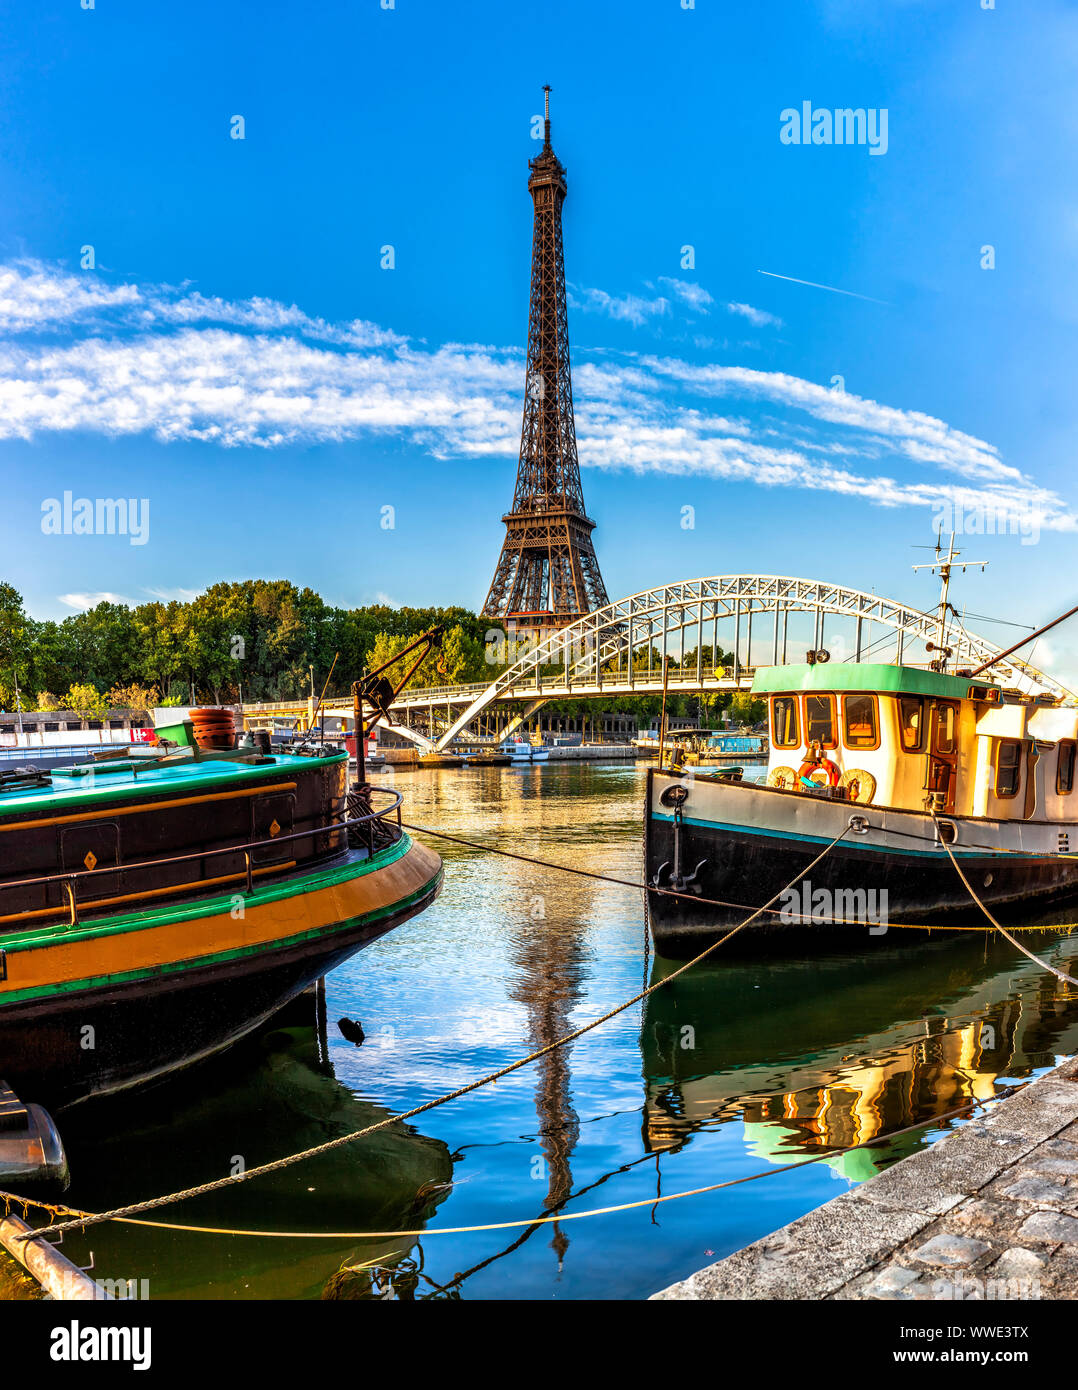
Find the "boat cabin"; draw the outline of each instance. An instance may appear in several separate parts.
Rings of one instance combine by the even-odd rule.
[[[118,759],[0,777],[0,938],[34,920],[45,925],[123,909],[135,911],[155,903],[237,885],[252,892],[254,884],[318,867],[347,850],[347,832],[335,826],[346,818],[347,754],[334,752],[323,756],[206,754],[177,762],[167,759]]]
[[[770,742],[768,785],[809,795],[822,793],[881,806],[1007,820],[1068,821],[1078,819],[1075,779],[1078,748],[1078,708],[1044,696],[1024,695],[986,681],[899,665],[843,663],[765,667],[757,670],[751,691],[768,701]]]

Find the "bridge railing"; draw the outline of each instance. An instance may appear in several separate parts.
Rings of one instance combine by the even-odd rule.
[[[398,702],[409,700],[436,702],[441,699],[463,696],[469,696],[473,698],[488,689],[491,681],[474,683],[424,688],[409,688],[402,691],[398,697]]]
[[[598,681],[593,673],[559,669],[538,673],[538,689],[571,689],[575,687],[591,689],[607,684],[623,686],[638,684],[654,687],[662,684],[662,671],[656,667],[633,670],[631,677],[625,667],[601,670]],[[405,689],[394,704],[471,700],[483,694],[493,681]],[[698,670],[695,662],[690,661],[683,667],[671,663],[668,674],[669,684],[697,684],[700,680],[735,680],[733,665],[712,667],[707,662]],[[309,706],[307,700],[269,702],[246,702],[242,708],[248,716],[286,715],[305,712]],[[534,672],[521,681],[519,698],[527,698],[537,685]],[[755,672],[755,666],[740,665],[735,677],[740,681],[750,680]],[[350,703],[350,698],[327,696],[325,703],[330,709],[344,702]]]
[[[628,686],[634,684],[656,686],[662,684],[662,673],[658,669],[633,671],[631,680],[626,669],[602,670],[599,680],[592,675],[559,671],[547,673],[539,672],[538,689],[570,689],[574,687],[593,689],[600,685]],[[427,688],[416,688],[403,691],[395,703],[404,703],[409,701],[437,703],[441,700],[455,700],[476,698],[489,688],[489,682]],[[732,666],[712,668],[707,665],[699,672],[693,662],[682,668],[671,665],[668,676],[670,684],[696,684],[701,680],[734,680],[735,674]],[[518,697],[507,693],[503,698],[526,698],[536,689],[536,676],[532,674],[521,680]],[[742,682],[755,674],[755,667],[740,665],[735,677]]]
[[[255,702],[245,701],[241,707],[245,712],[262,715],[278,713],[282,714],[293,713],[306,710],[309,702],[304,699],[300,700],[269,702]]]

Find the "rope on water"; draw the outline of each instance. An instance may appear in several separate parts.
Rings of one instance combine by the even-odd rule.
[[[77,1218],[39,1228],[27,1239],[32,1240],[135,1215],[197,1196],[208,1194],[283,1169],[301,1161],[332,1151],[356,1140],[439,1107],[506,1076],[581,1037],[683,975],[758,918],[791,887],[814,869],[849,832],[849,824],[805,868],[763,905],[686,963],[602,1015],[559,1039],[485,1076],[405,1112],[300,1152],[248,1169],[243,1172],[155,1198],[96,1214],[82,1214]],[[696,903],[709,901],[693,897]]]
[[[5,1217],[10,1216],[13,1207],[21,1207],[23,1221],[29,1221],[29,1207],[48,1212],[51,1216],[68,1215],[87,1215],[80,1209],[71,1207],[64,1204],[54,1204],[38,1199],[0,1190],[0,1201],[3,1205]]]
[[[187,1233],[259,1238],[355,1240],[468,1234],[551,1224],[612,1214],[710,1193],[779,1174],[793,1171],[851,1153],[888,1143],[894,1139],[944,1122],[1009,1097],[1031,1083],[1004,1087],[988,1101],[974,1099],[964,1105],[858,1144],[828,1151],[794,1163],[779,1165],[745,1176],[689,1190],[578,1212],[570,1212],[497,1223],[405,1230],[348,1232],[325,1232],[265,1230],[214,1227],[135,1219],[122,1216],[102,1216],[122,1224]],[[63,1208],[73,1213],[77,1209]]]

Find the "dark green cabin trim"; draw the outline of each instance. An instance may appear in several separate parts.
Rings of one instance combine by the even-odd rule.
[[[756,669],[751,689],[753,694],[780,693],[799,691],[857,691],[936,696],[949,699],[969,699],[971,687],[993,690],[999,689],[989,681],[945,674],[912,667],[880,663],[828,663],[822,664],[793,663]]]

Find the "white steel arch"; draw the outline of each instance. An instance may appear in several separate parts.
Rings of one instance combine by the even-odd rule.
[[[815,615],[816,647],[824,645],[824,619],[830,615],[853,620],[855,635],[851,660],[861,660],[868,647],[861,641],[868,625],[878,625],[897,634],[897,661],[905,660],[907,644],[922,648],[938,634],[938,616],[883,597],[816,580],[768,575],[728,575],[682,581],[648,589],[598,609],[536,644],[472,699],[436,742],[442,750],[493,703],[524,699],[535,705],[554,699],[652,692],[661,682],[661,659],[656,670],[654,654],[669,650],[671,634],[680,634],[683,657],[685,635],[696,628],[695,671],[679,669],[678,690],[716,690],[749,685],[752,667],[739,659],[743,650],[751,654],[752,620],[771,615],[772,662],[787,660],[789,614],[806,612]],[[987,677],[1027,692],[1045,694],[1073,702],[1077,697],[1058,681],[1012,655],[998,663]],[[999,654],[1000,648],[951,621],[945,639],[952,652],[947,669],[973,668]],[[725,646],[718,639],[718,625],[734,623],[733,667],[721,667],[717,659]],[[422,702],[425,692],[404,692],[398,707]],[[650,654],[646,672],[636,653]],[[743,648],[742,632],[750,646]]]

